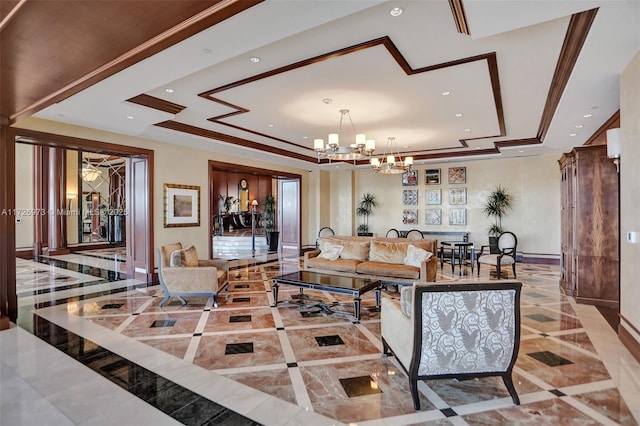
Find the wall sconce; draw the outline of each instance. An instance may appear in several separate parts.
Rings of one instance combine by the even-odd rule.
[[[77,194],[73,193],[68,193],[67,192],[66,197],[68,201],[68,210],[72,210],[72,200],[75,198]]]
[[[606,131],[607,151],[607,156],[614,159],[614,163],[616,166],[617,171],[619,174],[619,168],[621,152],[621,128],[614,128]]]
[[[257,200],[254,199],[251,203],[252,209],[255,213],[256,207],[257,209],[258,204]]]

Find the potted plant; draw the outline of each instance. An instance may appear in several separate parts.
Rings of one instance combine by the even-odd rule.
[[[219,197],[222,203],[225,213],[229,213],[233,205],[238,203],[238,201],[235,197],[231,196],[224,196],[221,194],[219,194]]]
[[[373,233],[369,232],[368,217],[372,214],[374,209],[378,206],[375,195],[368,193],[364,193],[356,210],[356,215],[364,217],[364,222],[358,226],[357,231],[358,236],[373,236]]]
[[[498,236],[504,231],[502,227],[502,218],[507,212],[513,208],[514,198],[508,191],[508,190],[500,185],[498,185],[488,194],[483,207],[483,211],[486,216],[494,221],[488,228],[489,238],[489,242],[491,253],[498,253],[497,242]]]
[[[263,204],[263,212],[261,222],[262,226],[265,230],[268,246],[269,244],[269,251],[277,251],[278,247],[279,233],[276,226],[276,200],[272,195],[268,195]]]

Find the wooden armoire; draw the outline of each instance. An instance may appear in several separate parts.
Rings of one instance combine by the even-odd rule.
[[[568,296],[574,296],[577,302],[615,308],[619,306],[619,175],[612,159],[608,158],[606,145],[575,147],[571,152],[563,154],[559,161],[561,173],[561,269],[560,286]]]

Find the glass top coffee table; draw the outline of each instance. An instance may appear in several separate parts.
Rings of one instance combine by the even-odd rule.
[[[329,313],[347,314],[355,316],[358,323],[360,320],[360,313],[361,295],[371,290],[375,290],[376,308],[378,311],[380,307],[380,296],[381,284],[380,280],[348,277],[307,271],[298,271],[292,273],[286,274],[273,278],[274,283],[272,287],[274,299],[274,307],[278,306],[278,291],[280,285],[290,285],[300,288],[298,301],[293,303],[303,306],[316,306]],[[353,296],[353,304],[354,312],[345,311],[334,309],[340,303],[327,303],[320,300],[312,299],[302,293],[305,288],[342,294],[348,294]]]

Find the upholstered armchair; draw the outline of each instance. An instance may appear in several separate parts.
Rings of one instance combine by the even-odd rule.
[[[490,246],[483,245],[479,254],[477,254],[477,272],[480,276],[480,268],[481,264],[486,264],[496,266],[497,278],[501,279],[501,265],[511,265],[515,279],[516,276],[516,259],[517,237],[511,232],[502,232],[497,241],[499,253],[495,254],[489,254]]]
[[[445,378],[462,379],[500,375],[515,405],[519,405],[519,399],[512,380],[512,371],[518,355],[520,339],[520,299],[521,283],[515,280],[442,284],[419,283],[401,288],[401,299],[383,298],[381,309],[381,329],[384,355],[393,354],[409,377],[410,387],[415,409],[420,409],[417,384],[418,380]]]
[[[215,309],[218,307],[217,298],[218,292],[226,287],[228,293],[228,263],[226,259],[219,259],[199,260],[195,247],[183,248],[181,242],[158,247],[159,267],[159,279],[165,298],[159,303],[160,308],[172,297],[177,297],[184,306],[187,302],[182,297],[189,296],[213,296]]]

